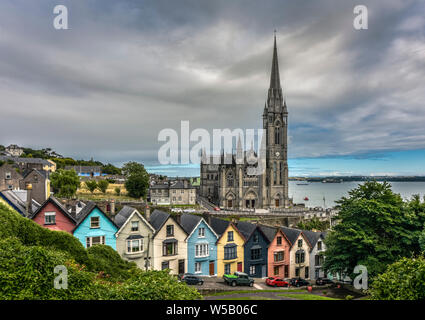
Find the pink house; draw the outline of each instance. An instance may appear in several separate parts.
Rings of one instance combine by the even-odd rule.
[[[76,225],[76,218],[73,217],[55,197],[51,196],[44,202],[41,206],[30,218],[35,222],[41,226],[47,228],[51,230],[62,231],[68,232],[72,234],[72,232]]]
[[[259,227],[269,239],[270,243],[268,247],[268,260],[267,258],[268,277],[278,277],[283,279],[289,277],[290,259],[290,251],[291,243],[283,232],[280,228],[275,228],[264,226]]]

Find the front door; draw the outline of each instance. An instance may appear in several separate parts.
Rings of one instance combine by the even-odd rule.
[[[237,270],[238,272],[242,272],[243,271],[242,268],[242,262],[238,262],[237,266]]]
[[[279,207],[279,199],[275,199],[275,207]]]
[[[209,275],[214,275],[215,273],[215,266],[214,262],[210,262],[209,267]]]
[[[178,273],[180,274],[184,274],[185,272],[185,264],[184,260],[179,260],[178,263]]]
[[[230,198],[228,201],[228,207],[231,208],[233,207],[232,201]]]

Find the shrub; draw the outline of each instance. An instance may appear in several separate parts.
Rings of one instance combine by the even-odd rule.
[[[96,181],[94,180],[90,180],[85,182],[86,187],[92,194],[97,189],[98,185]]]
[[[98,183],[98,187],[101,191],[101,192],[105,194],[108,188],[109,184],[110,183],[106,180],[100,180]]]
[[[121,191],[120,187],[115,187],[114,192],[115,190],[115,192],[118,197],[121,193]]]

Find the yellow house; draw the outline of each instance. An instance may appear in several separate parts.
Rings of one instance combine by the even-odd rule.
[[[232,274],[237,271],[243,272],[244,258],[244,248],[245,238],[239,231],[233,223],[228,223],[227,228],[221,233],[220,237],[217,242],[217,276],[221,277],[225,274]]]

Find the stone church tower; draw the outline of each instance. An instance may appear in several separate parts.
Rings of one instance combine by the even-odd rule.
[[[266,132],[266,175],[263,175],[263,206],[276,207],[280,207],[283,205],[288,205],[288,175],[287,152],[287,137],[288,113],[285,99],[282,92],[278,63],[276,40],[275,35],[270,83],[267,100],[264,107],[263,118],[263,128]]]
[[[258,165],[264,169],[260,175],[250,173],[252,168],[247,159],[256,155],[253,149],[247,151],[243,151],[240,138],[237,142],[236,153],[226,154],[222,152],[221,156],[209,157],[203,152],[201,164],[201,176],[200,195],[219,206],[228,209],[281,208],[289,205],[288,190],[287,139],[287,125],[288,115],[286,103],[283,95],[280,80],[276,40],[275,36],[271,71],[270,84],[262,118],[264,132],[260,148],[261,161]],[[217,157],[221,158],[217,163],[213,160]]]

